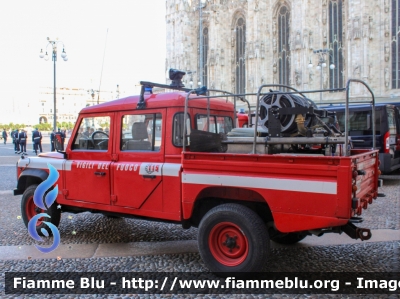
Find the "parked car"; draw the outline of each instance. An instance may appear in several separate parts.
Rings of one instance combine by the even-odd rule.
[[[375,118],[376,140],[376,146],[379,151],[380,167],[381,173],[390,173],[400,168],[400,112],[399,114],[400,102],[398,107],[392,104],[380,103],[375,105]],[[351,105],[349,108],[349,135],[352,140],[354,148],[372,148],[372,112],[371,105]],[[342,132],[345,130],[345,105],[331,105],[322,108],[336,112],[339,125]]]

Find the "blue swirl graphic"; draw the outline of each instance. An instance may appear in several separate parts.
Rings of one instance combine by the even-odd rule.
[[[58,192],[58,185],[56,185],[53,190],[49,191],[46,195],[45,198],[45,204],[48,208],[49,207],[53,204],[56,199]]]
[[[57,185],[53,191],[57,188],[57,193],[50,191],[46,196],[45,202],[44,204],[43,197],[46,191],[54,185],[57,181],[59,177],[59,174],[55,167],[48,163],[47,164],[47,165],[49,169],[49,174],[48,178],[39,185],[35,191],[34,196],[34,202],[36,206],[44,210],[47,210],[47,207],[51,206],[51,204],[55,201],[58,191],[58,187]]]
[[[50,218],[50,216],[46,213],[41,213],[36,215],[29,221],[28,226],[28,231],[32,238],[36,240],[37,241],[43,241],[42,239],[37,232],[36,227],[38,220],[42,217],[46,217]]]
[[[47,210],[55,201],[58,193],[58,184],[44,196],[47,190],[51,188],[58,179],[59,178],[59,174],[55,167],[48,163],[49,173],[48,178],[39,185],[36,189],[34,193],[33,199],[36,206],[43,210]],[[53,236],[53,244],[49,247],[43,247],[35,245],[38,250],[44,253],[48,253],[54,250],[59,246],[60,242],[60,234],[58,229],[53,223],[46,221],[42,221],[50,230]],[[44,242],[37,232],[37,223],[40,218],[44,217],[51,218],[51,216],[46,213],[41,213],[36,215],[29,221],[28,226],[28,231],[32,238],[40,242]],[[41,232],[45,237],[49,237],[49,234],[46,228],[41,228]]]

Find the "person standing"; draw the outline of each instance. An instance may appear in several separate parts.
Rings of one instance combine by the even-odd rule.
[[[60,129],[62,130],[59,129],[59,131],[61,139],[61,149],[63,152],[64,148],[64,145],[66,136],[66,132],[65,128]]]
[[[41,141],[42,143],[42,134],[39,129],[37,129],[39,133],[40,138],[39,141],[38,146],[41,154],[43,151],[42,146]]]
[[[42,151],[42,148],[41,143],[42,135],[38,128],[37,128],[33,131],[32,135],[32,139],[34,146],[34,151],[37,156],[37,153],[39,149],[41,154]]]
[[[26,133],[24,129],[21,129],[21,131],[18,135],[18,140],[20,148],[19,154],[28,155],[26,151],[27,134]]]
[[[8,135],[5,129],[3,129],[2,135],[4,142],[4,144],[6,144]]]
[[[51,148],[52,153],[54,150],[55,152],[55,147],[56,131],[54,128],[50,136]]]
[[[11,136],[13,139],[15,154],[17,154],[20,150],[18,138],[18,129],[14,129],[11,133]]]
[[[33,131],[32,129],[32,153],[35,153],[35,144],[33,138],[34,129]],[[36,131],[36,128],[35,129]]]

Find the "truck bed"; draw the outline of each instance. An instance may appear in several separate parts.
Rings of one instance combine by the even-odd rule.
[[[282,232],[290,232],[340,226],[346,224],[351,217],[358,215],[377,197],[378,157],[378,150],[352,150],[350,157],[337,156],[303,155],[289,154],[269,155],[249,154],[203,153],[187,152],[183,154],[182,164],[183,168],[182,178],[183,186],[183,205],[184,219],[189,217],[195,201],[205,196],[226,198],[231,197],[235,200],[266,202],[270,209],[277,229]]]

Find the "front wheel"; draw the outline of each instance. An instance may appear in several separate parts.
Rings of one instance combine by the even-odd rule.
[[[261,271],[267,260],[269,249],[269,237],[266,226],[260,217],[252,210],[244,206],[237,204],[223,204],[212,209],[204,216],[199,225],[198,239],[200,255],[207,266],[212,272],[224,272],[228,274],[230,272],[254,272]]]
[[[30,220],[36,215],[42,213],[47,213],[51,218],[45,217],[40,217],[36,223],[36,230],[40,236],[44,236],[42,230],[43,228],[48,232],[48,236],[52,234],[52,232],[48,226],[43,222],[45,221],[49,222],[57,226],[59,225],[61,216],[61,211],[57,207],[56,203],[54,203],[46,210],[41,209],[36,206],[33,199],[34,193],[38,185],[32,185],[27,188],[23,194],[21,202],[21,212],[24,223],[27,228]]]

